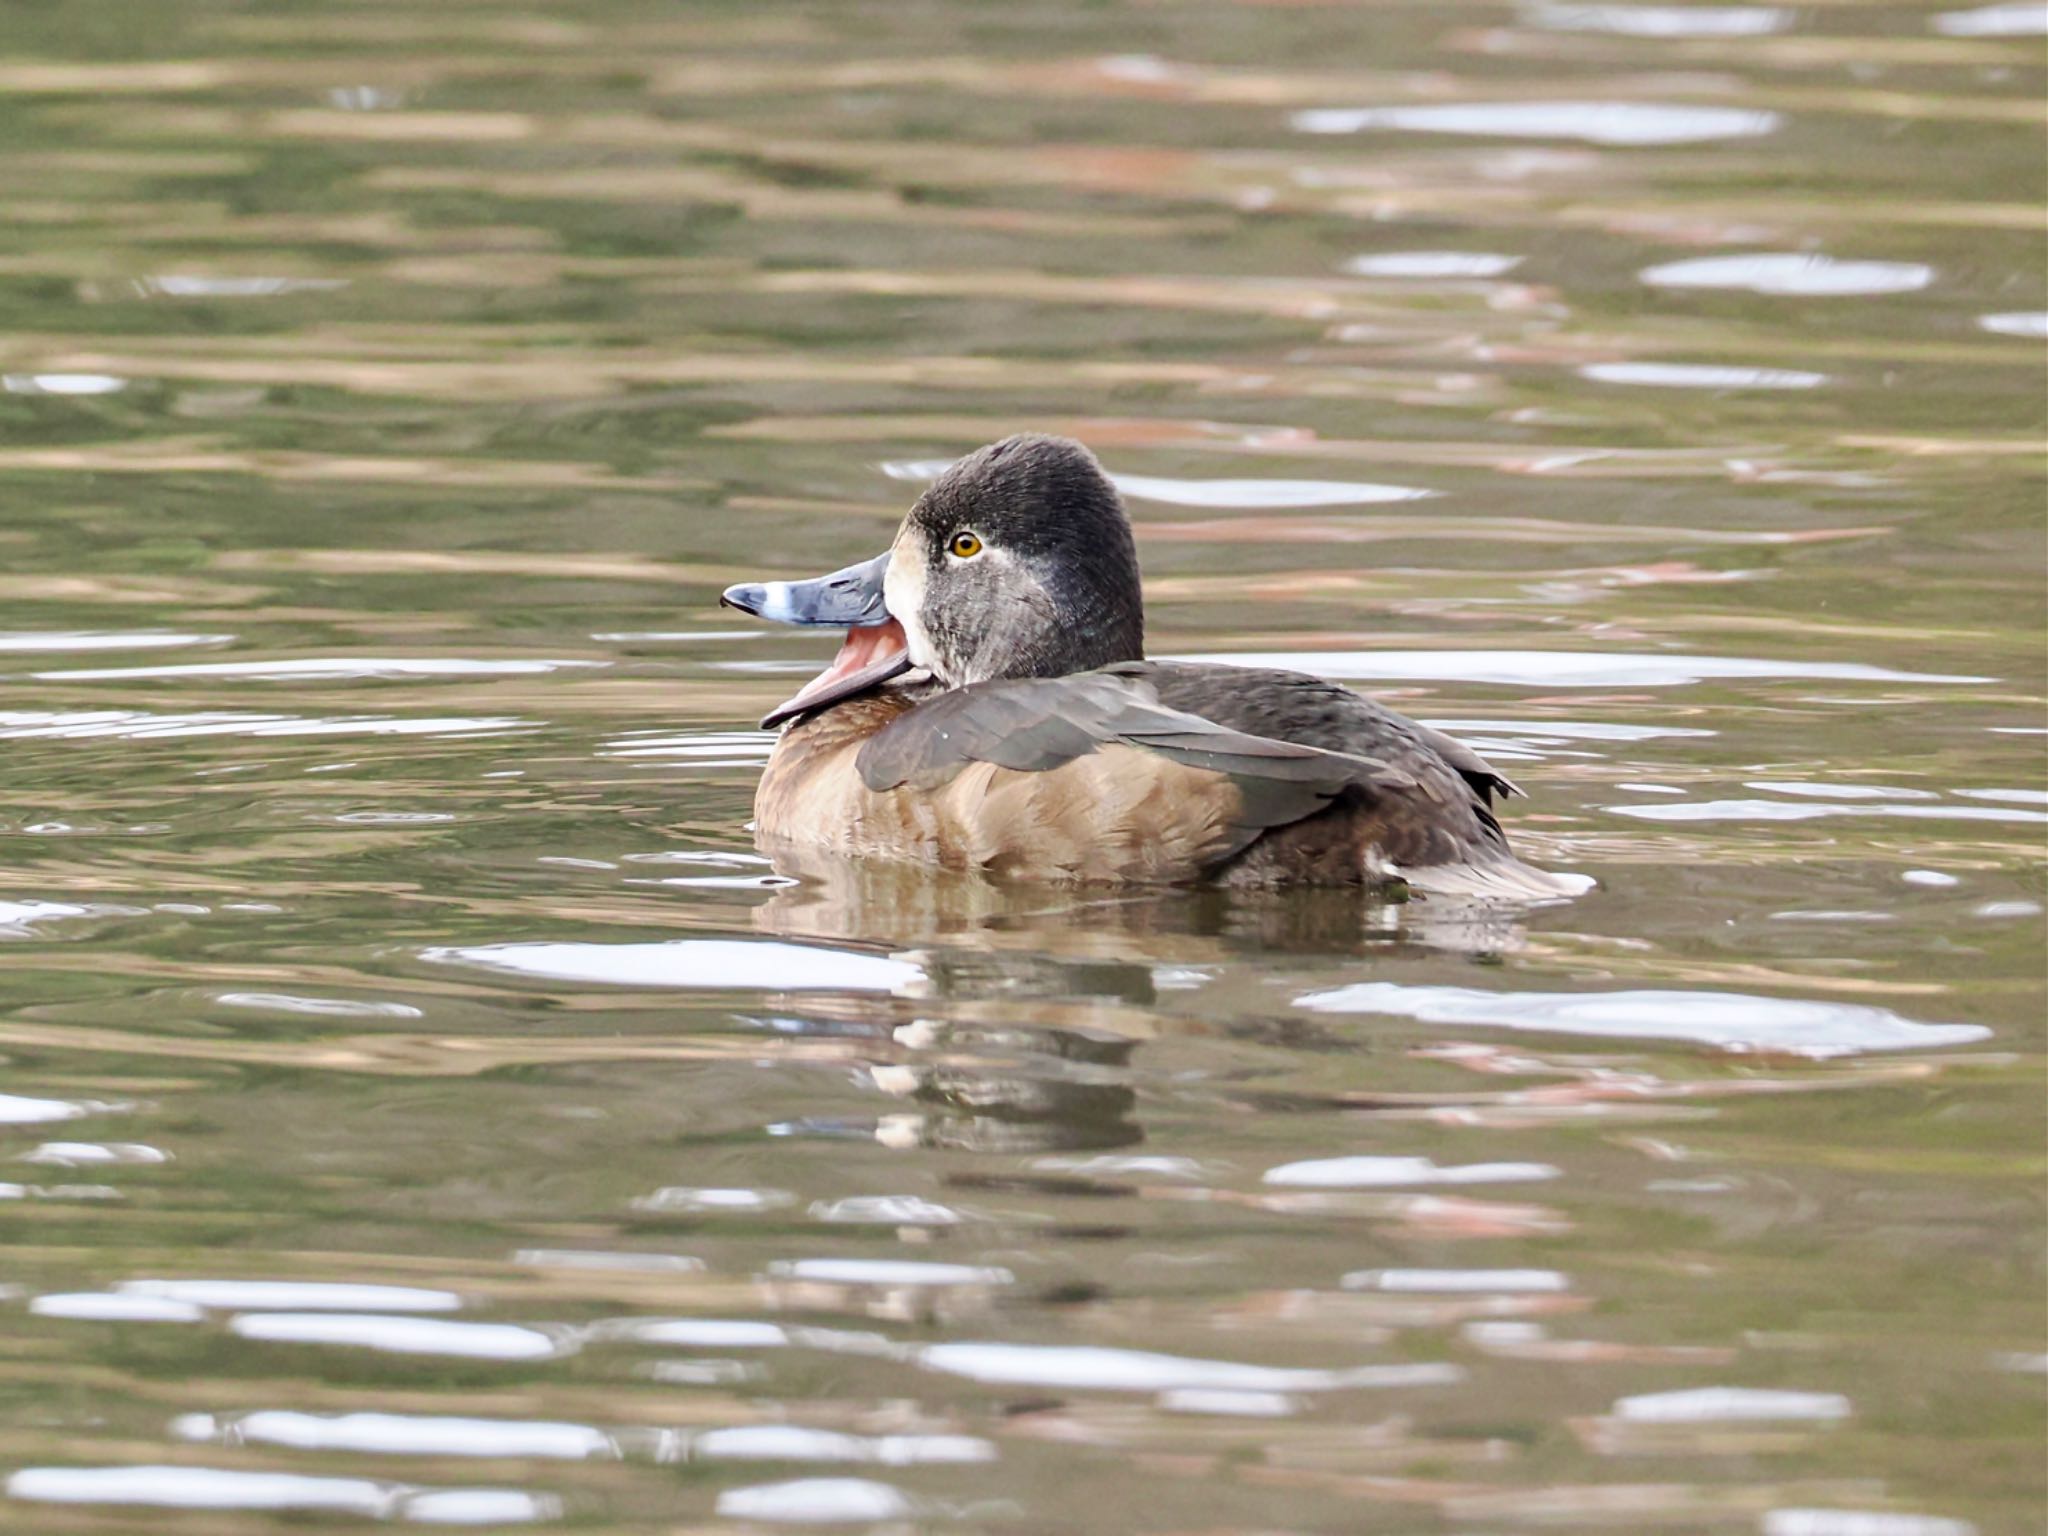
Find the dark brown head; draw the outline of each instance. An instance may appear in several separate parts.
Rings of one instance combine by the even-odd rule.
[[[1065,438],[1019,434],[978,450],[948,468],[912,506],[890,551],[885,580],[887,608],[906,632],[911,659],[951,687],[1006,677],[1058,676],[1143,657],[1143,605],[1138,564],[1130,524],[1116,490],[1086,447]]]

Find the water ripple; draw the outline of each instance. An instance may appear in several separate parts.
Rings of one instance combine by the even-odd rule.
[[[601,668],[610,664],[604,661],[563,659],[385,658],[334,657],[104,669],[76,669],[32,674],[42,681],[83,681],[197,678],[242,678],[260,681],[382,681],[424,678],[457,678],[540,675],[573,668]]]
[[[1578,370],[1581,376],[1595,382],[1650,387],[1720,390],[1758,389],[1769,390],[1798,390],[1814,388],[1829,382],[1827,374],[1789,369],[1645,362],[1619,362],[1586,365]]]
[[[2048,5],[2038,0],[2011,0],[1972,9],[1944,12],[1931,18],[1930,25],[1937,32],[1954,37],[2022,37],[2048,34]]]
[[[675,940],[616,944],[535,941],[425,949],[420,957],[428,962],[466,965],[522,977],[631,987],[799,990],[899,991],[920,981],[922,968],[903,960],[802,945],[763,941]]]
[[[1978,684],[1996,681],[1993,677],[1909,672],[1860,663],[1620,652],[1459,650],[1382,650],[1351,652],[1202,653],[1175,658],[1238,666],[1286,668],[1332,678],[1437,680],[1542,687],[1671,687],[1725,679],[1785,679],[1930,684]]]
[[[1573,139],[1604,146],[1629,147],[1678,145],[1767,135],[1779,129],[1783,120],[1776,112],[1735,108],[1679,106],[1648,102],[1539,101],[1309,110],[1297,113],[1290,120],[1297,130],[1317,134],[1346,134],[1378,129],[1515,138]]]
[[[429,1489],[360,1479],[186,1466],[143,1465],[120,1467],[28,1467],[10,1473],[5,1486],[9,1498],[33,1502],[220,1510],[311,1511],[434,1523],[478,1524],[519,1523],[555,1518],[561,1512],[556,1500],[512,1489]]]
[[[1583,993],[1490,992],[1464,988],[1363,983],[1300,995],[1295,1005],[1319,1013],[1392,1015],[1440,1025],[1497,1027],[1546,1033],[1692,1042],[1734,1051],[1771,1051],[1820,1058],[1893,1050],[1920,1050],[1980,1042],[1992,1032],[1977,1024],[1922,1024],[1876,1006],[1723,992],[1654,990]]]
[[[334,1312],[260,1312],[238,1315],[230,1321],[230,1330],[239,1337],[260,1341],[357,1347],[379,1352],[511,1361],[549,1359],[567,1351],[561,1339],[537,1329],[510,1324],[457,1322],[429,1318]]]
[[[1645,268],[1639,275],[1645,283],[1663,288],[1737,290],[1772,296],[1853,296],[1904,293],[1924,288],[1934,280],[1934,270],[1925,264],[1867,260],[1847,261],[1812,253],[1773,253],[1692,258]]]
[[[1273,509],[1375,504],[1425,499],[1438,494],[1428,489],[1386,484],[1316,480],[1238,479],[1185,479],[1110,472],[1108,477],[1122,494],[1138,500],[1206,508]],[[908,460],[886,462],[880,467],[893,479],[932,481],[949,469],[953,460]]]
[[[1525,24],[1553,31],[1607,33],[1627,37],[1659,39],[1756,37],[1783,31],[1792,24],[1793,12],[1785,8],[1742,5],[1673,6],[1593,3],[1559,3],[1555,0],[1539,0],[1523,6],[1519,14]]]
[[[454,736],[511,731],[531,724],[515,717],[414,717],[360,716],[325,718],[241,712],[199,712],[168,714],[123,710],[75,711],[0,711],[0,739],[93,739],[168,740],[212,736],[264,738],[352,735],[407,735]]]
[[[1462,1380],[1461,1368],[1439,1363],[1378,1364],[1333,1368],[1285,1368],[1117,1348],[964,1341],[926,1345],[914,1351],[912,1359],[923,1368],[988,1384],[1059,1389],[1155,1392],[1190,1389],[1307,1392],[1441,1385]]]
[[[1411,279],[1483,279],[1504,275],[1522,263],[1522,256],[1477,252],[1441,251],[1377,252],[1355,257],[1344,263],[1343,270],[1357,276]]]
[[[30,632],[0,632],[0,652],[57,652],[164,649],[232,643],[236,636],[224,633],[184,633],[149,631],[62,631]]]

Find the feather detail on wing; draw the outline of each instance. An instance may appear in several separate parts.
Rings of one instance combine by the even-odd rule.
[[[1137,747],[1189,766],[1236,778],[1255,778],[1314,787],[1327,799],[1345,788],[1415,788],[1413,777],[1376,760],[1250,734],[1163,705],[1143,678],[1105,670],[1056,678],[1009,679],[966,686],[933,698],[878,732],[860,751],[857,764],[864,783],[878,792],[906,785],[926,790],[948,781],[970,763],[981,762],[1021,772],[1046,772],[1112,744]]]
[[[1312,816],[1348,790],[1375,796],[1417,789],[1414,777],[1375,760],[1250,734],[1162,705],[1148,682],[1128,669],[1107,669],[1057,678],[1003,680],[962,687],[934,698],[887,726],[863,746],[856,761],[861,780],[877,794],[905,786],[924,791],[936,790],[976,762],[1027,774],[1050,773],[1110,747],[1130,748],[1202,774],[1212,774],[1218,839],[1206,852],[1211,865],[1232,858],[1264,832]]]

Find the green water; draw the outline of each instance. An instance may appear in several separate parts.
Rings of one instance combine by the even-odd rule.
[[[642,1532],[843,1528],[1156,1533],[1642,1531],[1919,1536],[2038,1531],[2043,1505],[2043,494],[2042,44],[2038,9],[1351,4],[131,5],[10,6],[0,37],[0,1508],[9,1531],[257,1532],[381,1519]],[[1525,856],[1600,879],[1586,899],[1516,915],[1369,907],[1350,895],[1076,894],[837,870],[790,884],[754,857],[745,822],[768,740],[751,723],[823,662],[830,639],[750,627],[714,605],[730,580],[817,573],[880,550],[928,464],[1026,426],[1081,436],[1128,482],[1159,654],[1293,658],[1471,740],[1532,792],[1508,816]]]

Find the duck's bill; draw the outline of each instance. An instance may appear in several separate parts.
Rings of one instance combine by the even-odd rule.
[[[802,626],[846,626],[846,640],[830,665],[801,690],[762,719],[761,727],[768,730],[798,715],[837,702],[893,678],[911,668],[905,632],[887,610],[882,585],[890,556],[886,554],[814,580],[735,585],[722,594],[721,603],[771,621]]]
[[[851,627],[879,626],[891,620],[884,600],[884,581],[890,558],[888,552],[820,578],[796,582],[745,583],[727,588],[720,603],[769,621],[799,626]]]

